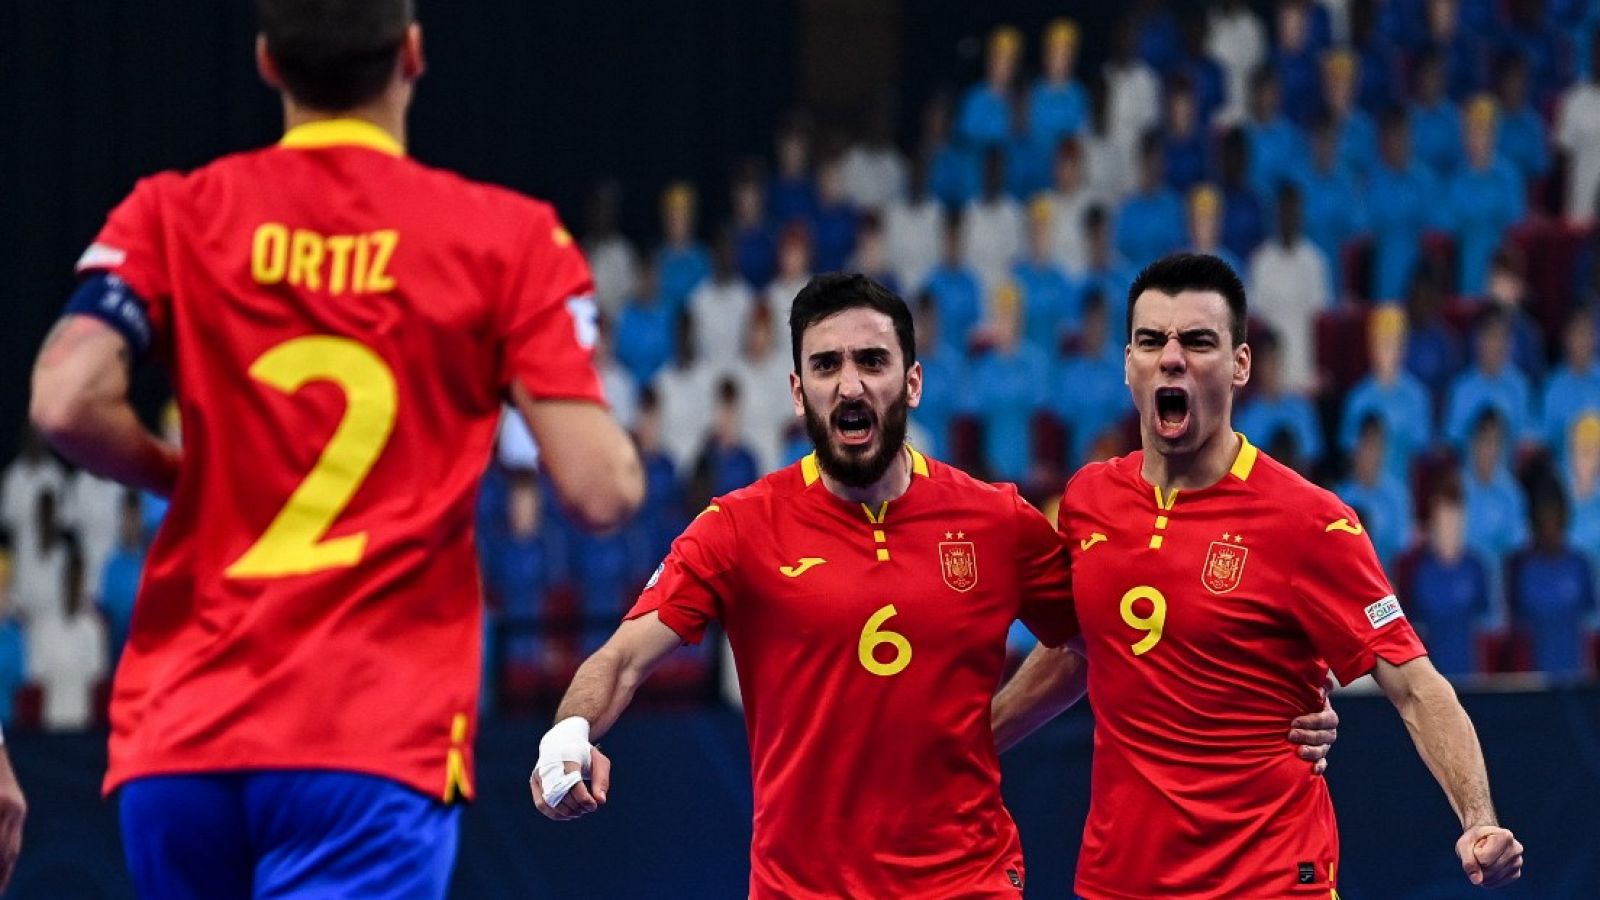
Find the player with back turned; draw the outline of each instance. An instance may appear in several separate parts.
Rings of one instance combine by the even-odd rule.
[[[1049,523],[1008,485],[987,485],[904,444],[908,410],[919,403],[923,385],[909,310],[899,298],[861,275],[822,275],[812,280],[794,300],[790,320],[793,360],[791,401],[815,448],[805,459],[713,502],[686,530],[611,640],[580,667],[542,744],[531,786],[537,807],[551,818],[568,819],[594,810],[607,799],[610,763],[588,742],[611,727],[655,664],[683,642],[700,640],[711,621],[720,622],[732,647],[745,705],[755,796],[750,897],[1018,897],[1026,879],[1018,833],[1002,801],[990,703],[1004,668],[1008,627],[1019,617],[1048,645],[1076,636],[1065,552]]]
[[[79,261],[80,285],[36,361],[31,416],[56,447],[82,467],[173,499],[150,553],[113,695],[108,791],[119,790],[125,849],[140,894],[153,897],[443,897],[453,862],[461,798],[472,795],[472,750],[480,678],[481,602],[472,531],[474,500],[504,402],[512,400],[529,422],[558,493],[578,521],[604,527],[625,519],[643,494],[633,446],[605,409],[589,349],[594,337],[591,274],[550,206],[412,162],[405,154],[405,113],[424,59],[408,0],[261,0],[257,66],[282,97],[287,131],[276,146],[226,157],[190,174],[164,173],[138,182]],[[182,451],[147,433],[126,400],[130,365],[147,353],[163,362],[175,387],[184,438]]]
[[[1471,883],[1494,886],[1519,877],[1523,847],[1496,821],[1482,754],[1471,722],[1406,620],[1360,522],[1350,507],[1253,447],[1230,427],[1233,394],[1251,375],[1244,288],[1228,266],[1213,257],[1183,253],[1148,266],[1130,289],[1126,369],[1141,423],[1143,451],[1085,467],[1068,483],[1058,523],[1071,555],[1076,608],[1092,673],[1088,686],[1096,721],[1091,800],[1075,889],[1085,899],[1134,898],[1337,897],[1338,835],[1327,785],[1281,754],[1282,720],[1315,700],[1329,670],[1344,684],[1370,672],[1400,712],[1423,759],[1444,789],[1463,829],[1455,850]],[[996,699],[996,733],[1014,742],[1078,695],[1081,661],[1070,654],[1037,649]]]

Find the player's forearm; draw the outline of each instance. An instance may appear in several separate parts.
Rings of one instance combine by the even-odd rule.
[[[628,665],[621,655],[602,648],[586,660],[577,671],[558,708],[555,721],[559,722],[573,716],[581,717],[590,722],[590,739],[596,739],[609,730],[629,704],[645,674]]]
[[[164,496],[170,494],[176,481],[180,456],[179,450],[149,434],[130,406],[123,404],[119,407],[85,409],[69,418],[60,418],[34,413],[33,422],[50,444],[73,463],[99,476]]]
[[[1078,652],[1064,648],[1050,648],[1040,645],[1031,652],[1015,675],[996,695],[992,704],[991,723],[997,750],[1004,752],[1079,700],[1087,690],[1087,661]]]
[[[1409,680],[1403,689],[1390,695],[1401,715],[1423,760],[1445,792],[1464,829],[1477,825],[1497,825],[1484,759],[1474,727],[1451,686],[1442,676],[1431,672],[1425,676]]]

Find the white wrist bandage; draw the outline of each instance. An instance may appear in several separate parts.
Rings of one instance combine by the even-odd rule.
[[[559,722],[544,735],[540,743],[540,752],[536,770],[541,783],[546,804],[553,808],[563,801],[571,789],[589,775],[592,746],[589,741],[590,723],[582,717],[573,716]],[[580,769],[570,773],[566,771],[566,763],[579,763]]]

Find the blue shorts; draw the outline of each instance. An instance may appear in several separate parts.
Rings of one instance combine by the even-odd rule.
[[[460,806],[444,804],[387,778],[347,772],[310,770],[228,772],[146,777],[132,780],[120,789],[120,817],[128,865],[141,897],[207,900],[234,898],[444,898],[457,848]]]

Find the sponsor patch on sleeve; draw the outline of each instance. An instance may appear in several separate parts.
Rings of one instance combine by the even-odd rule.
[[[1365,609],[1366,616],[1374,629],[1380,628],[1393,621],[1404,617],[1404,613],[1395,595],[1391,594],[1369,605]]]
[[[103,243],[95,242],[88,247],[76,263],[75,269],[79,272],[91,269],[109,269],[118,267],[124,263],[127,255],[124,250]]]
[[[655,570],[649,578],[644,589],[648,590],[654,587],[658,582],[664,571],[665,563],[663,561]]]

